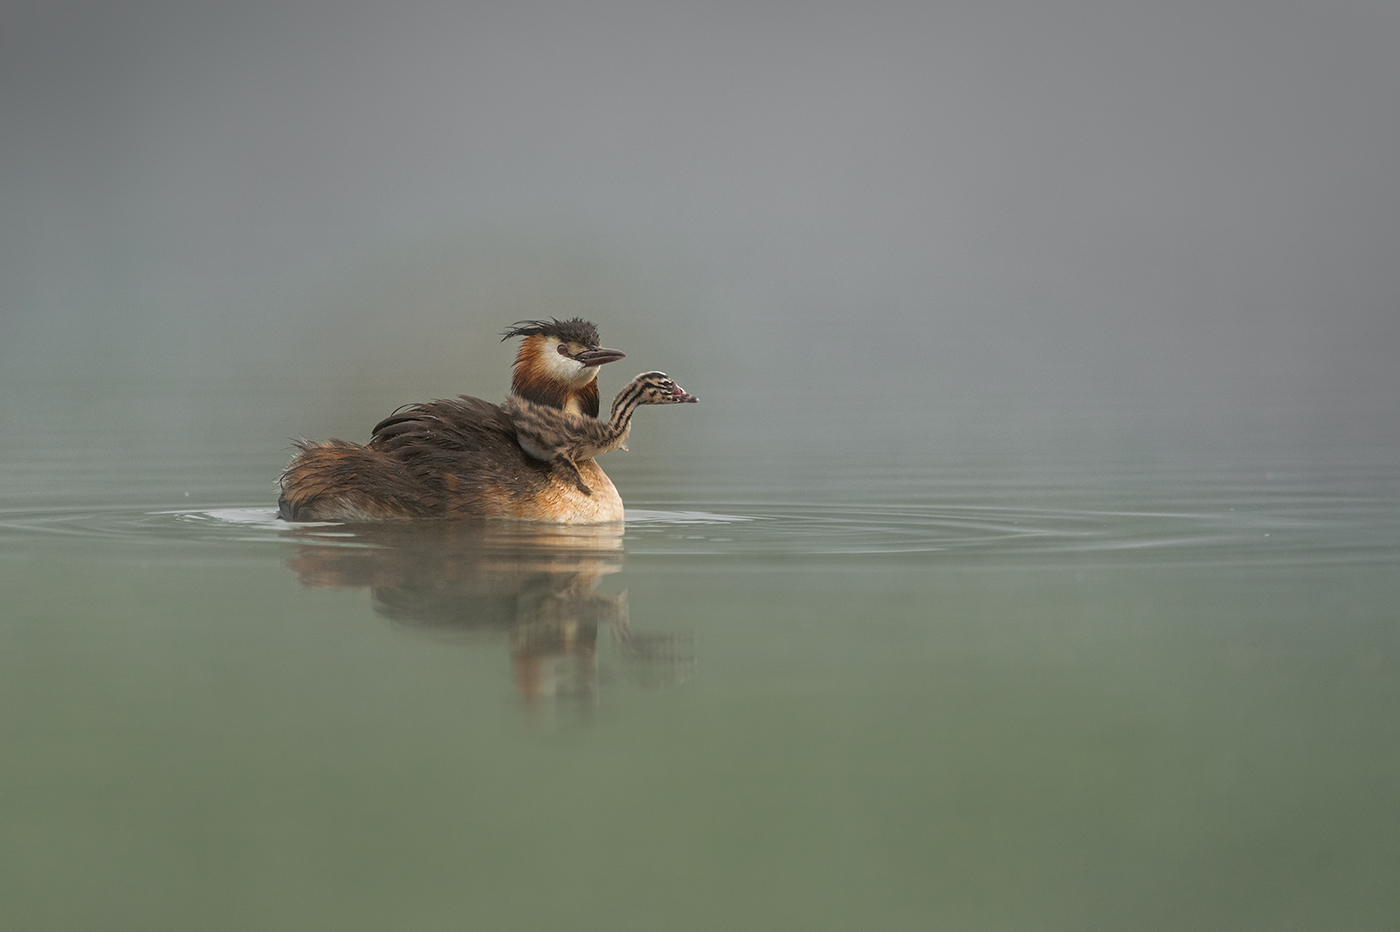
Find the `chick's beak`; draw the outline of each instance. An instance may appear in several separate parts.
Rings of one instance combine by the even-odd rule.
[[[698,397],[685,392],[681,387],[676,385],[672,393],[672,403],[694,403],[698,402]]]
[[[586,367],[598,366],[624,358],[625,354],[618,350],[603,348],[597,348],[582,351],[573,357]]]

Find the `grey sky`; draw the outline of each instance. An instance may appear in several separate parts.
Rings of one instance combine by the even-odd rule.
[[[1117,393],[1336,403],[1396,398],[1400,318],[1400,7],[1383,2],[665,4],[525,2],[488,4],[96,4],[40,5],[3,14],[0,285],[7,367],[110,358],[200,372],[207,346],[231,347],[250,370],[374,357],[370,345],[445,366],[459,349],[467,359],[514,315],[596,313],[611,342],[656,349],[684,339],[686,361],[720,352],[756,381],[765,358],[790,381],[840,378],[878,391],[915,378],[936,392],[991,389],[1078,399]]]

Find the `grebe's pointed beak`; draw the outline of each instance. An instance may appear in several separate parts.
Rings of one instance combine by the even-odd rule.
[[[597,348],[580,352],[573,358],[586,367],[598,366],[625,358],[625,354],[618,350],[602,348]]]
[[[671,398],[671,403],[697,403],[699,398],[686,392],[677,385],[675,385]]]

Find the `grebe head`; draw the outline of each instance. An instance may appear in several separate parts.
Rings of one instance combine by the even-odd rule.
[[[637,404],[661,404],[694,403],[698,402],[698,397],[685,392],[677,383],[663,372],[653,371],[640,374],[620,393],[619,400],[625,396],[637,396]]]
[[[597,379],[598,366],[623,358],[625,353],[601,347],[596,325],[579,317],[562,321],[558,319],[518,321],[505,331],[503,340],[518,337],[525,338],[515,359],[516,381],[552,380],[567,388],[578,389]]]

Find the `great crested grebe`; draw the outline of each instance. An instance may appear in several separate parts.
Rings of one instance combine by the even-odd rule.
[[[297,442],[297,453],[280,478],[279,514],[288,521],[369,521],[421,517],[501,517],[561,523],[599,523],[623,520],[622,501],[611,481],[590,457],[575,462],[581,480],[594,494],[582,493],[577,482],[559,477],[552,465],[528,454],[519,444],[513,420],[500,406],[468,396],[405,407],[376,425],[366,446],[339,440]],[[505,338],[525,337],[515,361],[512,390],[517,398],[583,418],[598,412],[597,366],[624,357],[620,351],[600,348],[594,324],[576,319],[519,321],[506,331]]]
[[[620,448],[624,450],[633,414],[638,406],[697,402],[698,398],[686,392],[662,371],[639,373],[613,400],[610,420],[605,423],[525,399],[517,395],[509,397],[502,408],[514,423],[518,444],[531,456],[551,464],[556,473],[574,484],[579,491],[591,496],[591,490],[580,474],[577,463]]]

